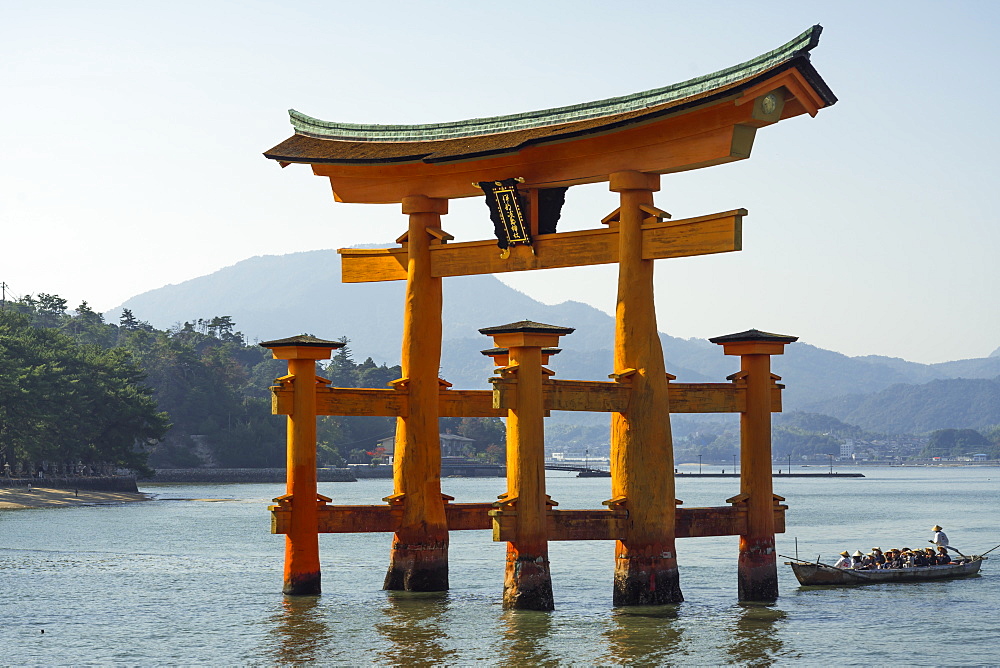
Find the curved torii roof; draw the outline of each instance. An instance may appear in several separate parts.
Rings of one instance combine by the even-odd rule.
[[[818,24],[780,47],[744,63],[708,75],[653,90],[571,106],[512,115],[424,125],[376,125],[329,122],[315,119],[294,110],[289,111],[295,134],[263,155],[282,164],[311,163],[316,174],[330,177],[338,200],[357,202],[394,202],[410,194],[449,198],[481,194],[470,185],[475,181],[525,177],[527,187],[552,187],[607,180],[608,173],[626,169],[662,173],[686,170],[748,157],[755,129],[803,113],[816,114],[819,109],[836,103],[836,98],[809,61],[809,53],[818,43],[822,28]]]

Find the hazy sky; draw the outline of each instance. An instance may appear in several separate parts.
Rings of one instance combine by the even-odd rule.
[[[288,107],[325,120],[386,123],[438,122],[560,106],[650,89],[721,69],[779,46],[817,22],[826,28],[811,60],[841,101],[813,118],[802,116],[759,130],[750,160],[663,178],[655,203],[678,218],[746,207],[743,252],[657,262],[657,311],[661,330],[680,337],[711,337],[753,327],[800,336],[803,341],[851,355],[880,354],[927,362],[986,356],[1000,345],[997,179],[1000,2],[505,2],[118,2],[0,1],[0,279],[16,294],[50,292],[104,311],[138,293],[212,272],[248,257],[392,240],[407,227],[398,205],[335,204],[328,183],[302,165],[281,169],[260,154],[290,135]],[[613,312],[617,271],[611,266],[501,275],[500,279],[545,302],[576,300]],[[605,184],[570,189],[561,230],[592,227],[618,204]],[[481,200],[455,201],[442,226],[461,240],[490,238],[491,224]]]

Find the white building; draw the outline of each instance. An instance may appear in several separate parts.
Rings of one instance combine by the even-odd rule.
[[[840,446],[840,457],[852,457],[855,453],[855,441],[852,439],[846,439]]]

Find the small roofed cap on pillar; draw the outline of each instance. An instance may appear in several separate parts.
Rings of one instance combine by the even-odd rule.
[[[710,342],[720,344],[742,342],[755,342],[792,343],[797,341],[798,337],[766,332],[754,329],[751,329],[746,331],[734,334],[725,335],[708,339]]]
[[[743,332],[710,338],[709,342],[724,346],[724,353],[728,355],[757,354],[782,354],[784,346],[797,341],[798,337],[767,332],[751,329]]]
[[[325,340],[306,334],[302,334],[292,337],[262,342],[258,343],[262,347],[269,348],[295,346],[316,347],[320,347],[338,349],[343,347],[347,344],[342,341],[333,341]]]
[[[322,339],[306,334],[270,341],[260,342],[260,346],[270,349],[276,359],[286,359],[292,357],[322,359],[329,357],[330,351],[344,347],[346,343],[342,341],[331,341]],[[301,354],[307,351],[309,354]]]
[[[479,329],[480,333],[492,337],[497,348],[538,348],[543,349],[556,346],[561,336],[573,333],[575,328],[563,327],[525,320],[512,323]],[[494,357],[495,361],[500,361],[500,358]]]
[[[497,334],[522,333],[552,334],[559,336],[571,334],[575,331],[575,328],[562,327],[554,325],[550,325],[527,320],[520,321],[503,325],[479,329],[479,333],[489,336]]]

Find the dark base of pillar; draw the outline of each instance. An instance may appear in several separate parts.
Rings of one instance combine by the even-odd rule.
[[[546,557],[508,556],[505,577],[503,597],[503,609],[547,611],[555,610],[549,561]]]
[[[738,566],[738,597],[740,602],[774,602],[778,597],[778,578],[773,539],[752,539],[741,536]]]
[[[661,557],[619,556],[616,560],[613,597],[613,605],[617,607],[675,604],[684,600],[679,583],[679,575],[675,559],[666,559]]]
[[[291,596],[316,596],[321,594],[321,572],[315,572],[295,575],[286,579],[283,588],[283,594]]]
[[[433,543],[421,545],[410,544],[405,546],[394,545],[390,557],[390,564],[384,582],[383,589],[391,591],[425,592],[447,591],[449,587],[448,558],[448,543]]]

